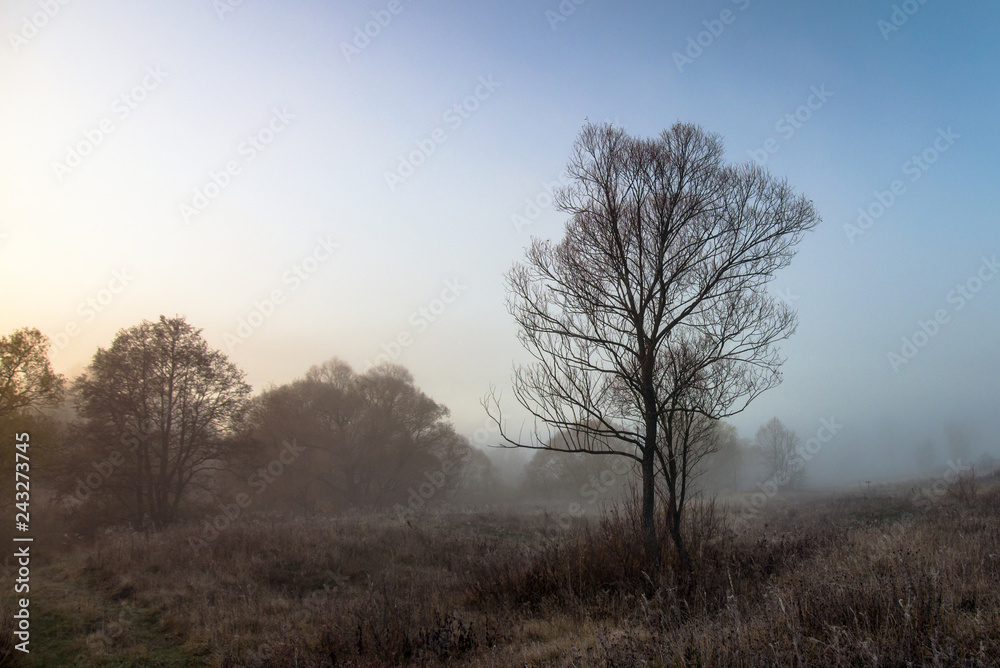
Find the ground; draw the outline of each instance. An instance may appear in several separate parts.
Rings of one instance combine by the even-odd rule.
[[[254,516],[241,518],[216,535],[193,523],[150,533],[108,529],[87,542],[66,538],[55,557],[39,558],[32,571],[30,656],[11,651],[12,600],[4,599],[0,663],[24,666],[390,666],[394,665],[557,666],[904,665],[1000,666],[1000,494],[987,480],[971,491],[958,489],[927,496],[905,489],[772,498],[750,517],[738,505],[702,504],[692,508],[688,537],[697,566],[686,578],[675,572],[669,547],[658,572],[641,557],[635,524],[628,509],[564,529],[542,510],[440,510],[412,516],[355,512],[335,517]]]

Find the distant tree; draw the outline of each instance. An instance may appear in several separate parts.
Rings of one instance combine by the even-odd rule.
[[[563,496],[579,484],[586,480],[586,472],[581,476],[579,472],[586,469],[589,462],[584,454],[576,453],[565,453],[554,450],[536,451],[525,465],[521,487],[526,496],[537,497],[549,500]],[[598,464],[597,458],[589,458]]]
[[[50,345],[48,339],[36,328],[22,328],[7,336],[0,337],[0,420],[17,412],[32,409],[50,408],[59,404],[63,397],[65,381],[63,377],[52,370],[48,355]]]
[[[578,501],[614,498],[630,490],[634,477],[631,462],[609,460],[573,450],[574,436],[560,431],[554,436],[547,449],[535,451],[523,471],[522,489],[526,495],[549,500],[567,497]]]
[[[294,439],[303,452],[303,460],[272,486],[272,498],[308,512],[328,506],[342,508],[351,505],[385,507],[410,501],[415,493],[420,506],[432,496],[441,499],[461,483],[464,466],[473,458],[473,450],[465,439],[456,434],[448,419],[449,409],[433,401],[415,386],[412,375],[399,365],[380,365],[358,376],[341,360],[332,360],[309,370],[305,377],[290,384],[268,390],[255,399],[250,416],[250,434],[259,463],[276,456],[285,440]]]
[[[557,194],[558,208],[572,216],[559,243],[534,239],[523,260],[508,273],[509,309],[520,327],[519,339],[536,361],[515,371],[514,398],[548,430],[567,430],[576,435],[572,451],[631,458],[642,474],[641,521],[646,554],[659,563],[659,545],[654,518],[656,479],[666,475],[673,540],[677,542],[688,480],[707,422],[739,412],[756,396],[779,383],[781,360],[774,346],[795,330],[795,313],[765,292],[776,271],[790,263],[802,235],[820,220],[811,203],[755,164],[726,165],[721,140],[693,125],[678,123],[655,139],[637,139],[612,126],[586,126],[579,137],[568,171],[572,184]],[[540,433],[528,444],[505,436],[510,446],[547,449],[550,434]],[[503,417],[495,394],[483,402],[503,431]]]
[[[971,463],[972,452],[968,427],[956,421],[951,421],[945,424],[944,429],[950,460],[956,467],[967,466]]]
[[[464,438],[457,435],[448,419],[450,412],[448,408],[434,401],[415,386],[413,377],[403,366],[384,365],[376,367],[358,378],[357,388],[365,407],[365,432],[356,434],[350,456],[351,466],[341,466],[342,471],[353,470],[349,483],[357,496],[372,498],[378,506],[395,501],[400,493],[428,482],[440,471],[446,462],[451,462],[449,473],[457,474],[460,468],[460,459],[470,447]],[[443,480],[437,479],[444,487],[455,481],[454,475],[445,475]]]
[[[935,440],[930,437],[926,437],[918,444],[914,448],[914,456],[918,467],[921,473],[929,475],[939,463],[938,445]]]
[[[506,490],[492,461],[482,450],[471,446],[459,458],[461,463],[453,488],[456,502],[480,503],[497,501]]]
[[[715,423],[716,436],[715,434],[716,450],[705,456],[699,465],[699,470],[696,476],[699,490],[712,493],[737,493],[742,487],[744,472],[744,458],[747,447],[744,440],[740,438],[736,426],[720,421]]]
[[[198,331],[182,317],[167,318],[163,316],[156,322],[144,321],[133,327],[119,331],[108,349],[98,349],[85,373],[76,381],[80,414],[84,421],[80,435],[90,447],[79,453],[82,460],[109,462],[111,471],[96,493],[113,496],[115,507],[125,510],[129,519],[138,524],[147,519],[159,528],[177,519],[178,512],[200,478],[220,468],[251,394],[243,373],[219,351],[211,349]],[[82,472],[91,473],[89,465]]]
[[[799,440],[795,432],[787,429],[778,418],[774,417],[758,429],[756,437],[756,444],[764,461],[767,478],[775,481],[779,488],[796,488],[802,485],[804,478],[803,462],[796,451],[799,444]]]

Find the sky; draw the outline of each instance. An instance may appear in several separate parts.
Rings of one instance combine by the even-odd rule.
[[[407,0],[337,3],[301,0],[149,0],[6,0],[0,7],[0,212],[0,333],[35,326],[52,339],[55,369],[74,378],[118,330],[158,316],[181,314],[243,369],[257,391],[298,378],[312,365],[337,356],[359,371],[385,359],[408,367],[423,391],[450,408],[457,429],[471,437],[490,425],[479,402],[493,384],[504,392],[511,416],[518,417],[509,390],[511,367],[526,359],[505,306],[504,275],[534,236],[558,240],[567,218],[550,203],[584,122],[613,122],[636,136],[653,136],[680,120],[722,136],[730,162],[757,161],[813,201],[824,221],[803,240],[793,264],[775,277],[773,291],[800,313],[798,333],[782,345],[784,382],[731,420],[747,438],[774,415],[815,443],[815,478],[895,475],[915,467],[914,448],[930,439],[944,451],[943,425],[961,424],[978,452],[1000,453],[998,402],[1000,307],[1000,204],[996,195],[1000,53],[997,2],[832,2],[547,0],[467,3]]]

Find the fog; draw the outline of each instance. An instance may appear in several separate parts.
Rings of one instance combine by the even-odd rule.
[[[576,135],[585,121],[611,121],[639,135],[654,135],[680,118],[722,135],[729,160],[760,163],[813,201],[823,220],[771,288],[800,314],[798,332],[782,345],[784,382],[731,420],[746,439],[774,415],[808,439],[826,418],[844,425],[810,464],[811,480],[831,482],[914,474],[919,443],[935,441],[944,464],[944,424],[960,423],[968,430],[974,455],[997,454],[995,334],[1000,328],[996,275],[996,198],[991,195],[997,134],[989,102],[997,51],[986,31],[996,7],[920,8],[913,16],[889,6],[800,8],[792,3],[669,8],[640,3],[625,9],[599,3],[453,8],[437,3],[390,12],[378,4],[336,8],[310,3],[205,3],[183,7],[100,2],[48,11],[30,2],[10,2],[0,10],[9,43],[0,55],[0,83],[16,103],[0,106],[4,191],[0,206],[0,270],[10,286],[0,328],[38,327],[52,340],[55,369],[73,379],[120,328],[163,314],[183,314],[246,372],[254,389],[289,382],[324,359],[343,358],[359,372],[385,360],[409,368],[421,389],[450,408],[456,430],[470,438],[488,422],[478,402],[491,385],[509,385],[511,365],[527,361],[505,308],[503,274],[534,236],[559,240],[567,217],[551,204]],[[612,39],[614,56],[590,45]]]
[[[876,5],[861,7],[735,2],[712,7],[589,2],[456,7],[441,3],[335,6],[315,2],[89,3],[50,6],[22,0],[0,7],[8,43],[0,52],[0,171],[0,271],[7,286],[0,331],[36,326],[51,340],[54,369],[73,380],[121,328],[180,313],[243,370],[255,392],[291,382],[327,359],[343,359],[359,374],[384,361],[406,367],[421,390],[448,409],[455,430],[485,452],[512,485],[530,454],[491,450],[501,442],[480,402],[493,385],[510,400],[511,368],[528,361],[505,305],[504,274],[535,237],[559,241],[569,217],[552,205],[576,137],[586,122],[610,122],[636,136],[654,136],[680,119],[721,135],[729,162],[756,162],[812,201],[823,222],[804,238],[791,265],[777,274],[769,290],[798,312],[798,331],[781,345],[783,383],[728,420],[748,442],[764,422],[776,416],[806,442],[829,420],[840,426],[808,463],[809,484],[827,485],[922,475],[949,462],[946,428],[957,424],[967,437],[964,465],[1000,452],[996,411],[1000,317],[994,177],[996,151],[994,6]],[[514,404],[505,417],[525,435],[537,426]]]
[[[5,555],[0,561],[0,666],[793,665],[996,665],[1000,636],[983,620],[1000,619],[1000,354],[1000,201],[995,194],[1000,137],[1000,2],[878,2],[519,0],[501,2],[261,0],[4,0],[0,5],[0,472]]]

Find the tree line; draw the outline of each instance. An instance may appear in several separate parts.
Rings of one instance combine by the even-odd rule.
[[[158,528],[193,516],[239,492],[267,493],[259,507],[304,512],[332,512],[351,506],[411,510],[431,499],[451,498],[465,490],[490,488],[493,474],[489,459],[452,428],[448,409],[421,392],[405,367],[383,363],[360,375],[337,358],[313,367],[300,379],[253,394],[242,370],[206,342],[201,332],[182,317],[163,317],[120,330],[107,348],[99,348],[82,374],[71,382],[53,371],[48,355],[49,341],[36,329],[26,327],[0,339],[0,425],[5,433],[15,430],[43,430],[38,457],[39,474],[53,496],[53,507],[72,527],[92,529],[111,522]]]
[[[24,328],[0,339],[0,425],[5,433],[29,429],[43,445],[38,454],[43,480],[52,495],[54,512],[72,528],[87,531],[110,523],[155,528],[195,516],[241,492],[262,500],[256,508],[306,513],[334,513],[353,506],[389,510],[403,516],[448,499],[478,503],[500,499],[545,503],[574,497],[593,510],[631,495],[639,478],[636,467],[567,452],[578,435],[561,431],[528,461],[518,482],[505,488],[489,458],[453,430],[447,408],[421,392],[405,367],[385,364],[358,375],[345,361],[333,359],[312,367],[302,378],[252,394],[242,371],[221,352],[210,348],[199,331],[182,317],[162,317],[119,331],[109,347],[98,349],[84,372],[71,383],[52,369],[48,356],[49,341],[36,329]],[[798,439],[775,419],[760,429],[755,447],[740,439],[732,425],[714,423],[712,447],[692,473],[692,483],[711,493],[734,493],[762,473],[770,479],[787,466]],[[788,476],[789,485],[800,481],[800,473]]]

